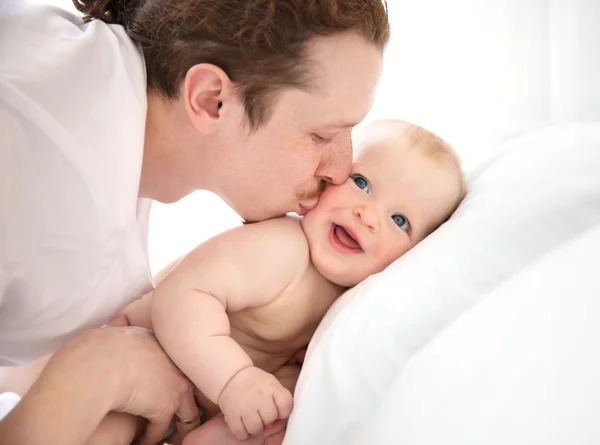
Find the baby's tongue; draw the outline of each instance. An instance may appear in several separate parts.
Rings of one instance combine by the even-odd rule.
[[[335,234],[338,239],[341,243],[347,247],[355,249],[360,249],[360,245],[356,241],[354,238],[352,238],[344,228],[340,226],[336,226],[335,230]]]

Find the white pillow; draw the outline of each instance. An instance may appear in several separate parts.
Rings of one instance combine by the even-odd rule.
[[[600,273],[600,226],[542,257],[531,266],[525,268],[460,317],[413,357],[398,376],[381,405],[374,408],[359,432],[348,445],[432,444],[457,445],[503,445],[512,444],[535,445],[596,445],[600,443],[600,423],[597,416],[600,411],[600,354],[598,346],[600,339]]]
[[[451,220],[418,246],[383,272],[370,278],[344,295],[326,316],[314,337],[296,390],[295,405],[284,445],[347,445],[351,443],[370,444],[368,440],[354,443],[370,416],[376,411],[411,357],[475,303],[483,299],[517,273],[547,253],[598,225],[600,220],[600,122],[546,128],[526,134],[499,148],[488,160],[469,173],[469,195]]]

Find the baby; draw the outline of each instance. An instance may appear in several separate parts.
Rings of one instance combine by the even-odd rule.
[[[239,227],[212,238],[191,251],[164,277],[153,292],[129,306],[122,313],[128,324],[151,329],[169,356],[197,387],[198,401],[204,412],[203,421],[222,413],[188,435],[183,442],[187,445],[257,443],[253,438],[278,419],[286,419],[291,413],[293,388],[299,370],[289,363],[296,353],[307,346],[320,321],[335,300],[348,288],[383,269],[421,241],[450,217],[464,196],[464,183],[459,161],[451,147],[435,135],[418,126],[401,121],[387,120],[369,124],[356,150],[357,155],[350,178],[342,185],[328,185],[315,207],[302,218],[288,216]]]
[[[387,120],[370,124],[358,148],[352,173],[344,185],[328,185],[315,207],[302,218],[285,217],[240,227],[224,233],[200,245],[177,264],[143,305],[131,306],[124,314],[132,324],[151,328],[167,353],[200,391],[200,404],[210,412],[221,411],[231,433],[224,427],[222,440],[201,441],[199,432],[194,443],[230,443],[232,433],[239,441],[262,432],[265,426],[290,415],[293,395],[274,378],[297,352],[307,346],[320,321],[335,300],[349,287],[382,270],[413,247],[449,218],[464,196],[463,178],[457,156],[447,144],[421,127],[404,122]]]

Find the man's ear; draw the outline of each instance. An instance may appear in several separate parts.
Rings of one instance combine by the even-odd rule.
[[[204,134],[211,134],[215,132],[219,121],[223,119],[229,110],[224,104],[228,104],[235,95],[235,89],[232,81],[224,71],[215,65],[205,63],[196,65],[189,69],[184,80],[183,93],[187,113],[193,126],[200,132]]]

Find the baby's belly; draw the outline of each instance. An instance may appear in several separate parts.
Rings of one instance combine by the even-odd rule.
[[[263,370],[272,374],[279,370],[283,366],[291,359],[296,351],[286,351],[285,354],[282,353],[274,355],[254,350],[248,348],[244,348],[252,360],[255,366]]]
[[[244,350],[251,359],[255,366],[270,373],[274,373],[289,361],[298,350],[304,347],[308,344],[311,335],[300,332],[296,332],[286,338],[275,335],[267,337],[256,331],[251,329],[237,329],[232,322],[231,336]],[[237,327],[244,328],[248,328],[240,323]]]

